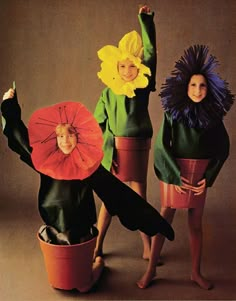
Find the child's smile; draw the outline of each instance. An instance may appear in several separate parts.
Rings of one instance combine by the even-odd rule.
[[[133,80],[137,77],[139,71],[138,69],[131,60],[127,59],[118,62],[118,70],[119,74],[124,81],[129,82]]]

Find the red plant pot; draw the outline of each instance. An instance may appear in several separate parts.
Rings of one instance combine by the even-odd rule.
[[[90,240],[83,243],[72,245],[58,245],[50,244],[44,241],[37,235],[40,245],[41,250],[43,254],[44,260],[49,282],[52,287],[60,289],[67,290],[77,289],[81,292],[86,292],[91,287],[92,275],[93,255],[96,243],[97,237],[95,237]]]
[[[151,139],[149,138],[123,137],[115,137],[115,156],[114,158],[117,164],[118,165],[112,168],[112,173],[122,181],[137,181],[142,182],[146,181],[148,165],[149,153],[151,145]]]
[[[190,190],[186,190],[185,194],[178,193],[175,189],[174,185],[170,184],[160,181],[160,194],[162,207],[181,208],[196,208],[204,206],[206,196],[207,188],[203,193],[199,195],[194,195],[194,192]],[[199,181],[203,178],[207,165],[208,167],[209,160],[205,159],[176,159],[181,171],[181,175],[189,180],[191,184],[197,186],[198,181]]]

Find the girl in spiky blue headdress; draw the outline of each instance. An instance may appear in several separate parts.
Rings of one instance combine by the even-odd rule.
[[[161,213],[169,222],[173,220],[176,208],[188,208],[188,218],[190,234],[190,245],[192,261],[191,279],[204,289],[211,289],[214,285],[202,276],[200,268],[202,243],[202,218],[207,188],[212,186],[224,163],[228,156],[230,144],[228,135],[223,123],[223,117],[229,110],[234,101],[234,97],[228,88],[228,83],[220,78],[214,71],[218,63],[215,57],[208,55],[208,47],[201,45],[195,45],[186,50],[180,60],[176,62],[175,67],[171,77],[167,78],[160,93],[162,105],[164,109],[164,118],[156,139],[154,154],[154,164],[155,172],[160,181]],[[156,266],[164,241],[164,237],[160,235],[153,238],[151,256],[147,271],[137,283],[140,288],[147,287],[155,274]]]
[[[172,77],[166,79],[166,83],[163,85],[161,93],[160,93],[162,105],[165,111],[170,114],[173,120],[183,122],[184,125],[191,128],[207,128],[212,126],[219,122],[230,108],[233,102],[233,97],[228,88],[228,83],[220,78],[220,76],[213,71],[219,63],[214,56],[210,55],[208,57],[208,47],[201,45],[195,45],[186,50],[184,54],[174,67],[176,68],[172,73]],[[205,79],[207,86],[207,97],[203,97],[202,101],[192,99],[186,91],[187,91],[190,79],[194,75],[202,75]]]

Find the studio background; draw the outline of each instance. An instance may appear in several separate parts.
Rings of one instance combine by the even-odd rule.
[[[100,287],[92,295],[81,296],[75,293],[53,291],[48,285],[41,255],[36,237],[36,231],[42,223],[37,211],[38,175],[21,161],[16,154],[9,150],[4,135],[0,136],[0,294],[4,301],[15,300],[21,301],[32,300],[70,300],[74,299],[133,300],[186,299],[221,299],[236,300],[236,290],[234,284],[236,279],[235,246],[236,228],[235,216],[236,141],[235,118],[236,108],[235,104],[225,118],[225,123],[231,142],[230,155],[213,187],[209,189],[204,216],[203,268],[212,280],[216,282],[216,288],[211,292],[205,292],[188,284],[190,266],[189,257],[186,215],[184,211],[178,212],[173,225],[176,232],[176,241],[165,245],[166,254],[171,259],[162,275],[165,283],[156,284],[146,290],[141,290],[136,287],[135,283],[145,270],[146,264],[141,258],[141,245],[139,235],[127,231],[115,220],[107,239],[107,249],[112,255],[108,258],[109,273],[103,279]],[[16,81],[18,99],[22,108],[22,118],[27,125],[30,116],[36,109],[65,100],[78,101],[84,103],[92,113],[104,86],[97,76],[101,66],[96,52],[106,44],[116,45],[125,33],[135,29],[140,32],[137,16],[140,0],[47,0],[43,1],[31,0],[0,0],[0,92],[2,96],[12,85],[12,80]],[[148,182],[148,201],[159,210],[159,185],[153,169],[153,144],[162,119],[163,111],[160,104],[159,94],[161,85],[173,69],[175,63],[190,45],[199,44],[209,45],[210,53],[216,56],[220,63],[218,71],[223,79],[229,82],[232,93],[236,94],[236,58],[236,0],[177,0],[145,1],[155,13],[155,17],[158,57],[156,83],[156,92],[151,94],[149,109],[154,131],[149,163]],[[137,257],[134,265],[129,265],[133,255]],[[118,256],[114,258],[112,253],[119,249]],[[96,198],[97,208],[101,202]],[[181,283],[182,271],[185,279]],[[175,268],[175,258],[179,265]]]

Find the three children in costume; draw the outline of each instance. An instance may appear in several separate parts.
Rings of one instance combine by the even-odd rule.
[[[146,202],[146,187],[148,155],[153,130],[148,110],[149,94],[155,90],[156,60],[156,38],[153,20],[154,15],[146,5],[140,9],[139,20],[141,26],[142,38],[134,31],[127,34],[120,40],[119,47],[106,46],[97,53],[102,62],[101,69],[97,76],[107,85],[98,102],[94,115],[99,126],[81,103],[66,102],[37,111],[32,117],[28,131],[21,119],[21,111],[14,88],[9,90],[2,104],[2,114],[5,119],[4,132],[8,139],[9,147],[20,155],[22,160],[39,172],[41,179],[39,194],[39,210],[42,218],[48,227],[46,239],[52,243],[67,244],[79,243],[94,236],[94,225],[97,221],[92,190],[96,192],[103,202],[98,223],[99,234],[97,247],[94,252],[94,258],[100,258],[103,252],[103,241],[113,214],[117,215],[124,226],[131,230],[140,229],[144,247],[143,258],[149,259],[147,271],[137,283],[140,288],[147,287],[155,275],[156,266],[165,237],[172,240],[174,236],[172,229],[166,221],[172,222],[177,205],[168,203],[165,194],[162,200],[161,218],[155,209]],[[197,45],[189,48],[177,63],[172,77],[167,79],[160,95],[164,111],[164,118],[156,140],[154,153],[155,161],[154,166],[156,174],[165,189],[174,189],[177,194],[192,193],[190,199],[206,193],[206,188],[212,186],[229,153],[229,139],[222,121],[224,116],[233,104],[233,97],[228,88],[228,84],[214,72],[217,62],[213,56],[208,57],[208,47]],[[200,265],[202,242],[202,233],[201,222],[205,198],[200,205],[187,205],[190,223],[192,266],[191,279],[204,289],[210,289],[213,285],[201,275]],[[118,145],[125,146],[132,153],[137,146],[146,149],[145,155],[130,163],[134,166],[141,165],[141,169],[130,168],[126,169]],[[189,168],[186,174],[182,168],[185,158],[191,166],[193,160],[207,160],[201,176],[194,184],[188,176]],[[89,117],[89,124],[83,123],[78,117],[84,114]],[[131,187],[137,194],[119,181],[131,182]],[[110,183],[110,191],[104,183]],[[99,265],[104,265],[100,260]]]

